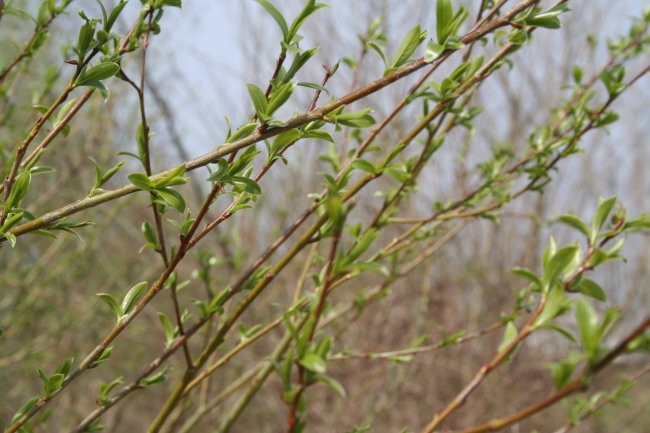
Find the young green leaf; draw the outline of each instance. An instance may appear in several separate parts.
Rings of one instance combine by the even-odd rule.
[[[67,377],[70,372],[71,371],[74,360],[74,358],[68,358],[59,366],[55,372],[61,374],[65,377]]]
[[[157,248],[158,244],[157,236],[156,235],[153,228],[149,222],[146,221],[145,220],[141,226],[141,231],[143,234],[146,240],[152,247]]]
[[[154,190],[154,194],[158,196],[162,200],[162,204],[166,204],[174,208],[180,212],[183,213],[186,207],[186,203],[182,195],[178,192],[173,189],[168,187],[157,189]]]
[[[269,116],[271,115],[287,102],[291,95],[297,83],[286,83],[281,85],[275,90],[271,93],[269,99],[265,114]]]
[[[243,176],[233,176],[230,181],[240,187],[245,191],[251,194],[258,195],[262,193],[261,189],[258,183],[251,179]]]
[[[544,270],[544,281],[551,284],[572,262],[579,249],[575,246],[569,246],[558,251],[550,260]]]
[[[309,59],[315,55],[319,48],[320,47],[316,47],[303,52],[296,55],[291,65],[287,71],[282,77],[282,81],[287,84],[304,65]]]
[[[326,131],[318,129],[304,131],[303,138],[311,138],[318,139],[326,141],[330,143],[334,143],[334,139],[330,133]]]
[[[299,86],[309,88],[323,92],[324,92],[328,95],[329,95],[329,91],[323,86],[319,84],[308,82],[297,82],[296,85]]]
[[[453,11],[452,7],[451,0],[437,0],[436,7],[436,29],[438,44],[443,46],[447,36],[445,32],[449,24],[453,18]]]
[[[109,395],[112,390],[123,382],[123,377],[121,376],[106,384],[100,381],[100,392],[98,400],[98,403],[100,406],[106,404],[109,400]]]
[[[275,138],[273,142],[272,148],[275,152],[282,150],[286,146],[296,141],[301,138],[305,134],[297,129],[292,129],[279,135]]]
[[[557,332],[566,338],[570,341],[574,343],[578,343],[577,342],[574,336],[567,330],[559,326],[548,322],[538,327],[541,329],[549,329]]]
[[[405,37],[400,45],[390,66],[390,69],[398,68],[407,62],[420,44],[426,39],[427,30],[422,30],[419,25],[416,25]]]
[[[263,6],[266,10],[273,18],[276,21],[282,32],[283,38],[286,40],[289,29],[286,21],[282,15],[279,11],[270,1],[266,0],[254,0],[258,3]]]
[[[247,86],[249,94],[254,106],[256,112],[259,118],[263,121],[267,118],[266,114],[268,109],[268,103],[267,99],[265,95],[260,88],[253,84],[248,84]]]
[[[109,62],[101,63],[93,67],[82,72],[75,82],[73,87],[86,86],[91,84],[111,77],[119,72],[120,67],[117,63]]]
[[[104,21],[104,32],[110,32],[114,23],[121,12],[128,2],[128,0],[121,0],[119,4],[112,10],[108,17]]]
[[[538,286],[542,285],[541,281],[537,275],[529,269],[517,267],[510,270],[513,274],[521,277],[527,279]]]
[[[13,423],[20,419],[26,413],[39,401],[40,397],[39,398],[38,396],[31,399],[22,405],[14,415],[11,420],[11,423]]]
[[[377,169],[374,164],[364,159],[356,158],[350,165],[355,168],[373,175],[376,176],[380,174],[380,170]]]
[[[606,221],[614,206],[616,202],[616,196],[606,199],[600,198],[598,207],[592,219],[592,229],[591,234],[593,239],[595,239]]]
[[[92,367],[95,367],[109,360],[112,354],[112,346],[110,346],[105,348],[97,359],[92,363]]]
[[[82,64],[85,58],[85,55],[90,47],[95,31],[94,27],[96,23],[88,21],[83,25],[81,26],[78,37],[78,41],[76,51],[79,57],[78,63]]]
[[[324,375],[316,375],[315,380],[323,383],[330,387],[335,393],[341,397],[346,397],[346,392],[343,386],[337,381],[331,377]]]
[[[575,363],[568,360],[557,363],[550,364],[551,373],[553,380],[556,389],[560,389],[564,387],[569,381],[573,372],[575,367]]]
[[[590,360],[593,361],[597,353],[598,348],[600,345],[600,334],[598,324],[598,318],[594,309],[586,300],[580,299],[576,306],[575,314],[580,334],[582,344]]]
[[[497,350],[500,354],[504,350],[514,341],[518,334],[518,330],[512,321],[509,321],[506,326],[502,340]]]
[[[308,17],[316,12],[321,9],[330,6],[325,3],[318,3],[314,0],[308,0],[304,8],[294,20],[286,34],[284,42],[289,45],[296,36],[298,31],[302,25]]]
[[[107,293],[100,293],[96,295],[98,296],[108,305],[109,305],[114,312],[116,316],[116,320],[119,322],[122,318],[123,314],[121,307],[117,300],[111,294]]]
[[[166,6],[182,8],[182,0],[161,0],[161,5]]]
[[[132,309],[145,292],[148,282],[144,281],[137,284],[130,289],[125,296],[120,306],[121,310],[124,315],[128,314]]]
[[[604,302],[608,299],[605,292],[599,284],[594,281],[590,279],[584,278],[576,288],[577,290],[585,295]]]
[[[176,329],[169,318],[162,312],[158,312],[158,317],[161,324],[163,328],[166,339],[166,348],[174,341],[176,334]]]
[[[427,45],[424,57],[424,61],[428,63],[432,62],[437,58],[445,51],[446,47],[445,45],[437,44],[430,40]]]
[[[207,180],[214,182],[218,182],[222,180],[226,174],[228,170],[228,164],[226,160],[221,157],[217,162],[217,170],[213,171]]]
[[[369,108],[347,113],[335,114],[330,113],[329,117],[335,122],[346,126],[357,127],[362,128],[371,126],[375,123],[375,119],[369,114],[373,111]]]
[[[32,176],[30,172],[25,170],[20,173],[17,177],[11,190],[11,192],[5,204],[5,208],[8,210],[18,207],[25,196],[29,188],[31,181]]]
[[[153,188],[153,184],[151,180],[145,175],[140,173],[135,173],[128,175],[129,181],[139,189],[146,191],[151,191]]]
[[[226,143],[231,143],[249,135],[256,129],[257,125],[255,122],[251,122],[240,127],[226,140]]]
[[[304,367],[313,372],[318,373],[325,373],[326,369],[326,361],[322,357],[315,353],[310,351],[307,351],[304,356],[300,358],[299,363]]]
[[[560,315],[564,313],[570,304],[571,300],[565,300],[565,293],[560,285],[553,285],[548,293],[546,303],[542,312],[535,321],[534,326],[539,327],[544,326]]]
[[[155,384],[160,383],[166,380],[166,373],[169,367],[164,367],[160,372],[152,374],[143,379],[138,384],[143,387],[148,387]]]
[[[585,223],[580,219],[576,216],[571,214],[566,214],[558,217],[557,221],[564,224],[574,228],[578,230],[586,236],[588,237],[590,236],[590,232],[589,228],[586,223]]]
[[[62,383],[65,378],[64,374],[56,373],[47,379],[44,388],[44,392],[46,397],[50,397],[54,392],[60,388]]]

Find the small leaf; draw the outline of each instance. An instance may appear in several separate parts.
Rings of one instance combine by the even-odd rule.
[[[551,29],[557,29],[561,27],[560,20],[555,16],[548,16],[541,14],[536,16],[528,18],[529,19],[524,20],[524,24],[534,27],[539,27]]]
[[[221,181],[226,174],[228,170],[228,164],[226,160],[222,158],[220,158],[217,162],[217,169],[213,172],[211,174],[207,180],[213,182],[217,182]]]
[[[579,249],[575,246],[569,246],[558,251],[550,260],[544,270],[544,281],[548,283],[552,283],[572,262]]]
[[[47,379],[47,381],[44,387],[44,390],[46,397],[50,397],[54,392],[60,388],[63,381],[65,377],[64,375],[59,373],[55,373]]]
[[[269,97],[268,105],[266,109],[265,114],[269,116],[271,115],[287,102],[291,95],[297,83],[286,83],[283,84],[272,92]]]
[[[317,354],[313,352],[308,351],[299,361],[302,366],[313,372],[323,374],[326,370],[326,361],[322,357]]]
[[[588,237],[590,236],[590,232],[589,228],[586,223],[585,223],[580,219],[576,216],[571,214],[566,214],[561,216],[556,220],[559,222],[574,228],[578,230],[586,236]]]
[[[518,330],[512,321],[509,321],[507,325],[501,342],[497,350],[499,354],[504,350],[514,341],[518,334]]]
[[[576,364],[567,360],[559,363],[555,363],[550,365],[551,373],[556,389],[560,389],[564,387],[569,381],[573,372]]]
[[[152,181],[145,175],[141,173],[134,173],[127,176],[129,181],[139,189],[146,191],[150,191],[153,187]]]
[[[351,164],[351,166],[358,169],[376,176],[380,174],[380,172],[373,164],[368,161],[364,159],[356,158]]]
[[[559,333],[565,337],[572,342],[576,343],[577,342],[574,336],[567,330],[559,326],[552,323],[546,323],[542,325],[538,328],[544,328],[553,330]]]
[[[157,383],[159,383],[165,381],[166,379],[165,375],[168,369],[166,366],[162,371],[153,374],[143,379],[139,382],[139,385],[143,387],[148,387]]]
[[[232,176],[237,174],[245,170],[253,160],[260,151],[257,150],[255,146],[250,146],[244,151],[242,155],[229,165],[228,171],[228,175]]]
[[[440,343],[440,347],[445,347],[454,344],[458,343],[458,342],[462,337],[466,335],[466,331],[465,330],[462,330],[455,332],[448,336],[443,339]]]
[[[56,373],[63,374],[65,378],[66,377],[67,377],[71,370],[74,360],[74,358],[68,358],[59,366],[55,372]]]
[[[93,362],[92,367],[95,367],[109,360],[112,354],[112,346],[110,346],[105,348],[97,359]]]
[[[121,307],[122,314],[126,315],[130,312],[135,305],[144,293],[148,282],[144,281],[137,284],[130,289],[125,296],[122,302]]]
[[[548,293],[545,306],[541,314],[539,315],[534,324],[535,327],[545,326],[559,315],[565,311],[569,301],[565,301],[565,294],[560,285],[553,285]]]
[[[274,140],[272,148],[276,151],[279,151],[289,144],[293,143],[302,137],[304,134],[300,131],[296,129],[292,129],[281,134],[277,136]]]
[[[606,293],[599,284],[594,281],[590,279],[585,278],[579,284],[576,289],[585,295],[604,302],[607,300]]]
[[[599,204],[592,220],[592,236],[595,240],[595,238],[607,219],[613,208],[616,202],[616,197],[614,196],[607,199],[599,199]]]
[[[109,62],[101,63],[81,73],[75,82],[73,87],[86,86],[111,77],[119,72],[120,67],[117,63]]]
[[[277,8],[268,0],[254,0],[264,7],[267,11],[274,19],[277,23],[281,30],[284,38],[286,39],[288,32],[288,26],[284,18]]]
[[[380,55],[384,63],[386,69],[389,69],[389,64],[385,53],[384,52],[383,48],[377,43],[373,41],[367,43],[367,45]]]
[[[521,277],[527,279],[533,283],[539,286],[541,286],[541,281],[537,275],[529,269],[518,267],[511,269],[511,271],[513,274]]]
[[[254,106],[256,112],[262,121],[267,118],[266,114],[268,109],[268,103],[267,99],[265,95],[260,88],[253,84],[248,84],[247,86],[249,94]]]
[[[158,189],[154,190],[154,193],[159,196],[164,203],[169,205],[177,210],[182,213],[183,213],[186,207],[185,201],[182,195],[173,189],[165,187],[165,188]]]
[[[323,86],[319,84],[308,82],[299,82],[295,84],[298,86],[309,88],[323,92],[324,92],[329,95],[329,91]]]
[[[451,0],[437,0],[436,9],[436,28],[438,44],[443,45],[446,39],[447,35],[445,31],[453,17],[453,11],[452,7]]]
[[[425,39],[427,32],[425,28],[424,32],[417,24],[405,37],[400,45],[390,66],[390,69],[399,67],[406,63],[417,48]]]
[[[11,424],[12,424],[17,421],[33,407],[34,407],[37,402],[39,401],[40,397],[34,397],[21,406],[14,416],[12,417]]]
[[[346,392],[343,386],[339,382],[332,378],[328,376],[322,375],[316,375],[315,380],[325,383],[328,386],[337,394],[341,397],[346,397]]]
[[[582,344],[590,360],[593,360],[596,354],[597,349],[600,345],[600,341],[598,325],[598,319],[595,311],[591,305],[583,299],[580,299],[577,304],[575,314],[580,334]]]
[[[433,62],[437,58],[445,51],[446,47],[445,45],[437,44],[431,41],[427,45],[427,47],[425,52],[424,61],[428,63]]]
[[[226,141],[226,143],[231,143],[249,135],[256,129],[257,125],[255,122],[253,122],[244,125],[238,128]]]
[[[79,63],[82,63],[93,39],[94,34],[95,30],[94,27],[94,23],[87,22],[80,27],[79,35],[78,36],[77,53],[79,56]]]
[[[303,137],[304,138],[311,138],[318,139],[326,141],[330,143],[334,143],[334,139],[330,133],[326,131],[318,129],[314,129],[314,130],[305,131]]]
[[[332,222],[335,231],[339,233],[344,224],[346,216],[345,208],[343,202],[339,196],[335,195],[329,198],[325,203],[325,209]]]
[[[8,210],[18,207],[25,196],[30,186],[31,182],[32,174],[28,171],[22,171],[17,177],[12,188],[9,197],[6,202],[5,207]]]
[[[284,43],[290,44],[297,34],[298,30],[309,16],[321,9],[330,6],[325,3],[318,3],[313,0],[308,0],[304,8],[294,20],[291,25],[287,32]]]
[[[186,167],[184,163],[171,170],[168,174],[161,178],[157,179],[152,182],[153,188],[159,189],[163,187],[179,185],[187,183],[187,179],[182,177],[186,171]]]
[[[246,177],[240,176],[233,176],[232,181],[233,183],[241,185],[245,191],[251,194],[258,195],[262,193],[261,189],[258,183],[251,179]]]
[[[164,332],[166,339],[166,346],[168,346],[175,338],[176,331],[174,326],[169,318],[162,312],[158,312],[158,317],[160,322],[163,327]]]
[[[104,22],[104,30],[109,33],[111,29],[117,18],[121,12],[128,2],[128,0],[121,0],[119,4],[112,10],[108,17]]]
[[[304,65],[309,59],[315,55],[319,48],[320,47],[316,47],[305,51],[296,55],[291,65],[284,75],[282,77],[282,81],[287,84]]]
[[[157,247],[158,243],[157,237],[155,233],[153,228],[149,222],[146,221],[142,224],[141,228],[141,232],[142,232],[144,236],[146,241],[150,244],[155,247]]]
[[[102,405],[106,403],[108,399],[108,396],[113,389],[123,382],[123,377],[121,376],[106,384],[100,381],[100,392],[98,404]]]
[[[330,117],[337,123],[342,124],[346,126],[357,127],[362,128],[371,126],[375,123],[375,119],[369,114],[373,111],[368,108],[361,110],[357,111],[348,113],[336,114],[337,115],[330,114]]]
[[[162,5],[167,6],[182,8],[182,0],[162,0]]]
[[[96,295],[99,296],[105,303],[111,307],[114,312],[116,316],[118,322],[121,318],[123,314],[121,308],[121,307],[118,302],[111,294],[107,293],[100,293]]]

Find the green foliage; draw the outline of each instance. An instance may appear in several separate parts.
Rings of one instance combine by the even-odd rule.
[[[328,14],[315,14],[329,4],[305,0],[289,19],[278,1],[257,0],[258,10],[281,31],[279,52],[270,77],[257,77],[245,87],[244,119],[238,127],[226,116],[224,143],[179,164],[166,151],[169,137],[180,150],[195,131],[179,133],[150,72],[167,59],[157,50],[158,34],[176,26],[165,12],[183,6],[180,0],[119,1],[110,10],[100,1],[90,9],[83,5],[63,58],[49,45],[61,30],[52,24],[71,2],[46,0],[23,12],[17,2],[0,3],[0,18],[35,24],[0,70],[0,147],[4,177],[0,189],[0,240],[8,245],[2,282],[8,292],[0,306],[0,335],[4,343],[0,364],[10,372],[1,382],[18,410],[3,431],[58,431],[62,422],[77,431],[98,431],[135,407],[153,410],[149,431],[196,431],[220,419],[219,431],[249,430],[268,408],[275,418],[286,411],[286,432],[305,432],[323,413],[335,420],[331,407],[349,392],[370,412],[356,432],[387,429],[372,422],[399,409],[403,386],[423,378],[412,365],[427,365],[434,351],[445,362],[474,358],[482,360],[473,379],[441,408],[425,407],[439,396],[426,395],[416,408],[435,415],[422,432],[444,431],[447,418],[464,409],[457,402],[477,404],[470,412],[485,412],[486,403],[472,395],[481,386],[491,408],[502,406],[495,382],[485,378],[506,364],[525,363],[529,370],[518,380],[523,389],[537,389],[536,368],[548,363],[556,393],[517,399],[534,404],[469,429],[474,432],[505,428],[574,393],[595,386],[593,394],[572,399],[567,421],[572,426],[611,401],[620,401],[638,377],[623,380],[608,393],[592,378],[628,352],[647,357],[650,348],[647,319],[630,330],[634,315],[619,307],[620,290],[606,272],[638,251],[625,240],[634,233],[650,229],[650,213],[630,218],[617,197],[600,198],[588,220],[578,200],[574,210],[548,221],[546,208],[524,198],[538,193],[541,205],[548,205],[547,187],[569,159],[593,152],[584,142],[588,133],[625,121],[624,110],[611,110],[650,70],[642,65],[649,43],[650,12],[635,19],[628,33],[607,43],[607,59],[593,58],[585,66],[561,65],[571,75],[556,106],[540,101],[554,95],[546,78],[538,101],[527,101],[527,80],[509,77],[522,60],[512,53],[540,49],[528,43],[538,33],[560,28],[572,2],[562,1],[545,9],[539,2],[480,2],[480,10],[449,0],[435,1],[435,29],[411,24],[393,39],[393,15],[373,19],[358,37],[358,55],[336,44],[338,27],[320,39],[307,32]],[[270,378],[276,378],[282,389],[256,408],[250,402]],[[516,123],[491,103],[495,87],[505,87]],[[431,373],[416,387],[428,390],[458,387]],[[77,388],[79,407],[72,410],[67,397],[82,375],[97,385]],[[89,241],[73,249],[56,236],[64,231]],[[59,367],[39,369],[29,378],[19,377],[34,360]],[[320,77],[309,68],[325,58],[331,58]],[[62,352],[81,350],[83,356],[77,365]],[[488,91],[481,85],[499,74],[503,80]],[[535,103],[535,116],[518,116],[528,103]],[[501,269],[514,258],[519,265],[506,277]],[[38,73],[39,62],[65,66]],[[96,391],[96,405],[86,406],[86,391]],[[141,396],[137,405],[117,404],[134,394]],[[332,14],[354,11],[352,4],[340,4]],[[332,54],[350,68],[342,77]],[[38,335],[60,338],[44,348]],[[474,235],[459,232],[482,219]],[[87,300],[88,289],[98,293],[101,302]],[[111,122],[96,121],[94,112],[103,112]],[[524,230],[512,216],[530,219]],[[537,240],[552,231],[545,249]],[[501,336],[499,341],[481,338],[493,332]],[[113,134],[105,125],[125,125]],[[141,390],[165,382],[154,393]],[[113,142],[133,151],[116,152]],[[300,45],[318,40],[324,47]],[[357,365],[371,374],[357,376]],[[118,162],[116,153],[134,158]],[[115,287],[131,287],[118,296]],[[256,22],[247,16],[246,30]]]

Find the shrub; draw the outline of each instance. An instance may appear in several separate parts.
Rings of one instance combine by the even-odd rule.
[[[594,270],[620,268],[626,235],[650,229],[650,214],[629,214],[614,195],[594,203],[586,219],[582,207],[549,219],[538,205],[562,166],[593,153],[584,138],[620,120],[614,108],[630,98],[647,73],[649,10],[634,19],[626,35],[610,40],[601,66],[562,65],[572,76],[551,111],[516,124],[523,132],[515,139],[499,137],[499,123],[480,123],[487,117],[504,120],[484,84],[513,76],[523,51],[549,57],[534,44],[538,34],[559,28],[571,4],[578,15],[587,5],[569,1],[479,1],[474,9],[449,0],[435,1],[435,27],[412,26],[393,46],[379,18],[359,36],[360,54],[325,65],[318,80],[312,68],[319,54],[302,36],[329,4],[310,0],[294,11],[260,0],[257,6],[282,37],[268,84],[247,84],[249,117],[238,125],[228,119],[223,143],[194,158],[174,125],[183,113],[173,113],[167,98],[175,96],[149,80],[150,70],[163,61],[151,47],[169,25],[162,15],[181,7],[181,0],[143,0],[139,12],[125,0],[111,6],[85,7],[79,18],[64,17],[74,6],[71,0],[45,0],[39,3],[0,2],[3,41],[25,40],[0,57],[1,139],[4,171],[0,228],[4,266],[0,356],[4,431],[97,431],[109,427],[122,431],[264,430],[288,432],[403,428],[420,431],[488,432],[516,424],[531,429],[549,426],[566,432],[609,404],[623,400],[647,372],[650,318],[644,309],[622,300],[622,280]],[[492,265],[496,251],[523,251],[510,277],[503,259]],[[381,71],[368,84],[361,84],[370,58]],[[73,38],[54,25],[61,19],[78,27]],[[384,89],[393,91],[388,108],[374,97]],[[170,165],[172,143],[185,161]],[[568,401],[568,415],[561,410],[546,413],[559,402]],[[618,409],[602,423],[617,423],[622,412]],[[346,4],[335,4],[334,16],[346,13]],[[25,35],[23,22],[34,21],[33,33]],[[350,91],[339,90],[343,79],[353,82]],[[63,58],[46,48],[63,45]],[[126,30],[119,30],[130,13],[134,21]],[[166,129],[167,137],[154,137],[155,128]],[[629,284],[644,286],[638,274]],[[643,247],[630,250],[643,258]],[[522,225],[510,218],[524,215]]]

